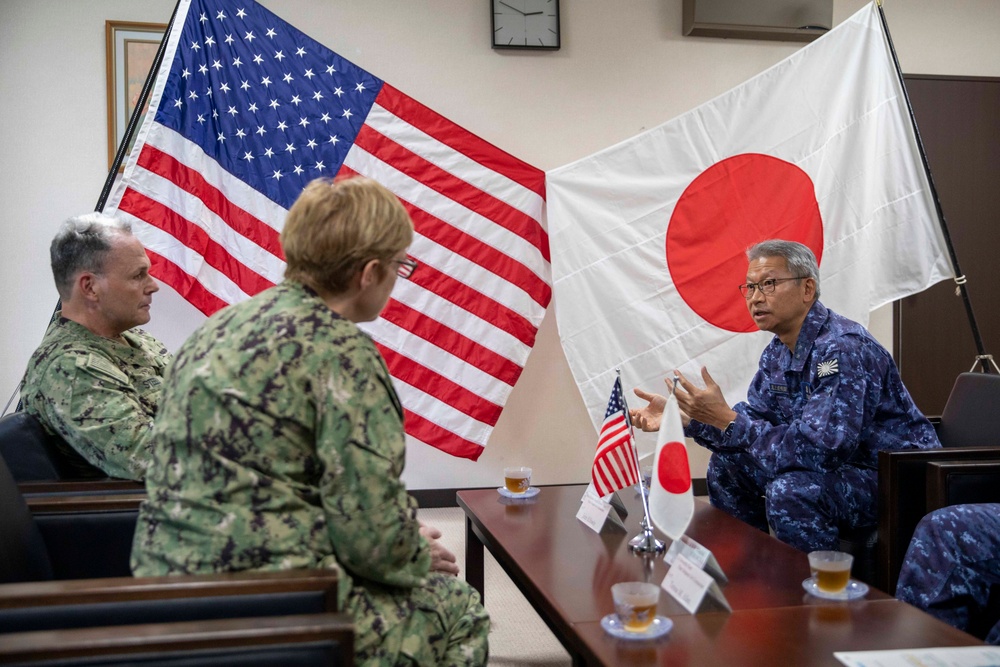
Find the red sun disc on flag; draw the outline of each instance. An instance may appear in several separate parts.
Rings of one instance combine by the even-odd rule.
[[[681,443],[674,441],[665,444],[659,454],[656,473],[659,485],[668,492],[674,494],[685,493],[691,485],[691,477],[686,447]]]
[[[745,281],[747,268],[746,249],[757,242],[769,239],[781,239],[800,242],[812,249],[819,263],[822,257],[823,226],[812,180],[800,167],[769,155],[747,153],[729,157],[711,166],[694,179],[679,198],[669,222],[666,238],[666,261],[671,278],[684,302],[706,321],[722,329],[738,333],[758,331],[737,288]]]

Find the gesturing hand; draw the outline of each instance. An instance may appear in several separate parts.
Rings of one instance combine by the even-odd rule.
[[[737,413],[730,408],[723,395],[721,389],[708,372],[706,367],[702,367],[701,374],[705,384],[705,388],[701,389],[692,383],[678,371],[674,371],[675,375],[681,379],[675,393],[680,409],[690,418],[723,430],[736,418]]]
[[[421,521],[419,532],[428,542],[430,547],[431,561],[430,572],[440,572],[454,576],[459,574],[456,556],[441,544],[438,540],[442,535],[441,531],[434,527],[425,525]]]
[[[629,409],[630,417],[634,425],[643,431],[650,432],[654,432],[659,430],[661,418],[666,402],[666,398],[661,395],[650,393],[638,388],[634,388],[634,393],[640,398],[648,402],[646,406],[638,409]]]

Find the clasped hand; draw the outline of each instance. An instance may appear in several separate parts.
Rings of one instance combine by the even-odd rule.
[[[428,542],[430,547],[431,559],[430,572],[440,572],[454,576],[459,574],[456,556],[446,548],[438,541],[442,534],[440,530],[434,527],[426,525],[420,522],[419,532]]]
[[[675,394],[681,413],[682,424],[686,427],[692,419],[723,429],[736,417],[736,413],[730,408],[723,395],[721,389],[704,366],[700,372],[706,388],[701,389],[689,381],[683,374],[675,369],[674,374],[679,380],[675,390]],[[655,431],[659,429],[666,402],[665,396],[648,392],[635,387],[634,393],[648,403],[642,408],[630,410],[630,416],[634,425],[644,431]],[[667,378],[663,381],[669,385],[673,383],[673,378]]]

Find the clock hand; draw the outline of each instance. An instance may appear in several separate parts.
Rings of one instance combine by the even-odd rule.
[[[505,6],[516,11],[524,16],[525,15],[527,15],[522,11],[500,0],[499,3],[500,4]]]
[[[543,11],[536,11],[538,12],[533,12],[525,13],[524,16],[540,15],[543,14]]]

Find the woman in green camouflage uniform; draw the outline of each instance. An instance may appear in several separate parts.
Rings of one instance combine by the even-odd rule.
[[[362,665],[485,665],[489,620],[476,592],[456,577],[454,558],[416,518],[417,507],[400,480],[405,458],[403,412],[384,362],[371,340],[354,323],[377,319],[399,274],[408,276],[416,264],[404,254],[414,235],[409,217],[395,196],[373,181],[358,178],[335,182],[320,179],[309,184],[290,210],[280,238],[287,262],[284,283],[213,315],[181,348],[168,372],[153,435],[153,462],[147,474],[148,501],[142,507],[131,558],[135,575],[340,567],[340,606],[355,615],[357,661]]]

